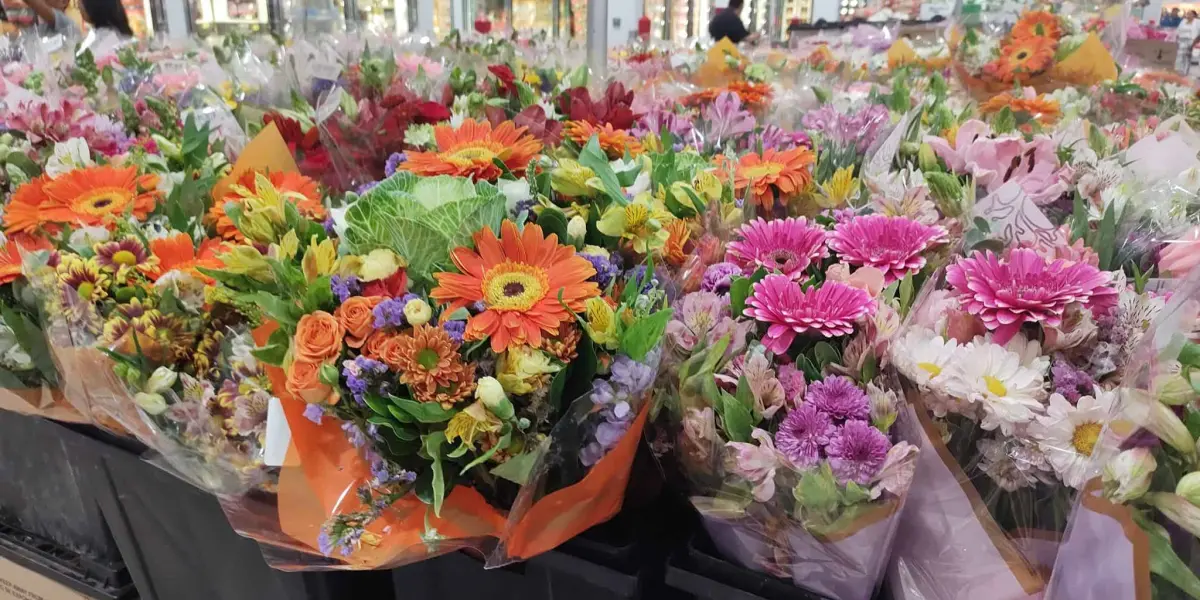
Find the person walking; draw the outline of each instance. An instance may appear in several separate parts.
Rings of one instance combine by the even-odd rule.
[[[1197,19],[1197,12],[1189,9],[1184,20],[1177,26],[1177,51],[1176,70],[1181,74],[1188,74],[1191,62],[1192,47],[1200,33],[1200,23]]]
[[[710,22],[708,30],[715,43],[726,38],[736,45],[744,40],[750,43],[757,42],[759,33],[750,34],[741,19],[740,13],[744,5],[744,0],[730,0],[727,8],[719,10]]]

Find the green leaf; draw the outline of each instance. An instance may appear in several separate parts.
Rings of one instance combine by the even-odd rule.
[[[455,415],[454,411],[445,409],[437,402],[418,402],[410,399],[390,396],[389,399],[395,407],[419,423],[441,423],[449,420]]]
[[[1087,126],[1087,136],[1089,148],[1096,153],[1098,157],[1103,158],[1108,155],[1108,142],[1100,128],[1094,125]]]
[[[842,491],[840,503],[845,506],[851,506],[865,501],[870,498],[870,490],[861,486],[850,480]]]
[[[658,345],[673,314],[673,309],[664,309],[637,320],[623,332],[620,345],[621,351],[636,361],[642,361],[651,350]]]
[[[564,213],[556,207],[548,206],[542,209],[537,218],[537,224],[542,227],[543,233],[547,236],[552,233],[557,234],[559,243],[564,244],[568,244],[568,221]]]
[[[738,401],[748,408],[752,408],[754,405],[754,399],[753,392],[749,385],[747,377],[744,374],[739,377],[734,396]]]
[[[744,277],[737,277],[733,279],[730,288],[730,294],[731,314],[737,317],[744,314],[747,299],[751,292],[752,281],[748,278]]]
[[[417,440],[419,436],[415,432],[403,427],[400,423],[381,415],[373,415],[367,418],[367,422],[380,426],[388,428],[397,438],[403,441],[412,441]]]
[[[1003,107],[993,119],[992,126],[993,131],[998,134],[1005,134],[1014,131],[1016,127],[1016,118],[1012,111],[1009,107]]]
[[[29,355],[34,366],[46,381],[53,383],[57,381],[57,371],[54,364],[45,335],[31,319],[8,306],[0,304],[0,316],[12,331],[19,346]]]
[[[723,426],[730,441],[739,442],[749,442],[755,421],[751,410],[735,397],[725,392],[719,392],[721,415]]]
[[[437,431],[422,437],[424,451],[432,462],[432,502],[434,509],[434,514],[439,517],[445,496],[445,485],[444,474],[442,470],[442,447],[446,441],[445,432]]]
[[[291,329],[295,328],[299,320],[298,309],[295,304],[284,300],[268,292],[262,291],[249,295],[251,301],[261,307],[266,315],[284,327]]]
[[[606,155],[600,148],[597,136],[593,136],[580,152],[578,163],[592,170],[595,175],[600,179],[604,190],[611,200],[621,206],[625,206],[628,202]]]
[[[864,361],[860,377],[860,381],[864,383],[872,381],[876,376],[878,368],[878,360],[874,353],[875,352],[869,352]]]
[[[914,296],[914,284],[912,275],[906,275],[900,282],[898,289],[901,315],[906,315]]]
[[[1076,240],[1084,239],[1088,232],[1088,208],[1082,195],[1077,192],[1074,194],[1073,211],[1071,221],[1071,240],[1072,244]]]
[[[828,364],[836,364],[840,362],[841,358],[839,351],[826,341],[820,341],[814,346],[813,355],[815,368],[822,373]]]
[[[1107,208],[1101,221],[1100,226],[1096,234],[1096,242],[1092,245],[1099,256],[1099,268],[1102,270],[1111,270],[1111,264],[1115,249],[1116,218],[1114,205],[1110,204]]]
[[[309,285],[304,300],[304,313],[310,313],[335,307],[337,306],[331,289],[329,276],[321,276],[316,279]]]
[[[274,366],[281,366],[286,358],[290,345],[291,338],[285,329],[281,328],[277,328],[269,337],[266,345],[260,348],[253,350],[252,353],[257,359]]]
[[[835,480],[828,464],[823,464],[821,468],[810,470],[801,475],[800,480],[793,489],[793,495],[798,505],[806,511],[810,511],[825,516],[831,515],[838,505],[840,500],[840,494]]]
[[[522,485],[527,483],[533,468],[544,451],[540,444],[538,447],[530,451],[515,456],[490,470],[491,474]]]
[[[1147,535],[1150,547],[1150,571],[1168,581],[1193,598],[1200,599],[1200,580],[1188,565],[1181,560],[1174,550],[1166,530],[1160,525],[1150,521],[1135,514],[1135,520]]]

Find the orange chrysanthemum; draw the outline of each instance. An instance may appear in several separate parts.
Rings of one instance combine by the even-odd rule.
[[[199,272],[198,268],[220,269],[224,263],[217,256],[228,249],[227,244],[218,239],[206,239],[196,248],[190,235],[181,232],[177,232],[166,237],[150,240],[149,244],[151,254],[158,259],[157,264],[148,274],[153,281],[157,281],[161,276],[171,271],[177,270],[185,272],[210,282],[211,278]]]
[[[992,97],[980,106],[980,112],[984,115],[989,115],[997,113],[1007,107],[1015,114],[1023,113],[1044,125],[1054,124],[1062,114],[1057,100],[1040,95],[1033,97],[1024,97],[1005,92]]]
[[[18,234],[9,238],[6,243],[0,246],[0,285],[11,283],[22,276],[23,253],[50,249],[52,246],[49,241],[43,238],[22,234]]]
[[[1022,40],[1034,37],[1044,38],[1056,41],[1062,37],[1062,30],[1058,18],[1052,13],[1045,11],[1026,11],[1020,18],[1011,30],[1011,36],[1013,40]]]
[[[138,175],[136,167],[95,166],[87,168],[72,170],[46,182],[42,189],[47,198],[42,205],[41,218],[45,222],[54,222],[88,226],[112,225],[118,217],[130,214],[141,221],[154,210],[161,196],[156,189],[159,178],[155,175]]]
[[[642,144],[633,136],[624,130],[616,129],[610,124],[606,124],[602,127],[594,125],[586,121],[568,121],[564,127],[563,136],[572,140],[581,146],[587,143],[593,135],[598,136],[598,141],[601,148],[610,160],[622,158],[627,150],[630,155],[640,155],[644,150]]]
[[[785,204],[793,196],[805,190],[812,182],[810,167],[815,161],[815,155],[806,147],[798,147],[791,150],[781,152],[771,149],[765,149],[761,155],[752,152],[744,155],[735,163],[731,163],[724,155],[719,155],[716,160],[717,166],[723,170],[733,166],[735,191],[746,193],[746,199],[767,208],[772,207],[776,196]]]
[[[538,225],[527,225],[520,232],[514,223],[506,220],[502,225],[500,238],[488,226],[474,235],[475,250],[465,247],[456,248],[451,255],[460,273],[436,273],[438,285],[430,294],[433,299],[450,305],[444,314],[450,314],[477,302],[483,302],[485,310],[469,319],[464,336],[468,340],[490,339],[492,351],[500,352],[510,347],[525,344],[536,347],[542,345],[543,333],[554,334],[562,322],[572,320],[573,314],[582,311],[586,300],[599,295],[600,291],[596,283],[587,281],[596,273],[590,261],[576,255],[573,247],[560,245],[555,234],[546,237]]]
[[[57,230],[43,214],[43,208],[50,201],[43,188],[50,179],[43,175],[35,178],[18,187],[13,193],[8,204],[4,210],[4,222],[6,234],[11,235],[18,233],[34,233],[40,230]]]
[[[205,219],[210,225],[214,225],[219,236],[226,240],[241,241],[245,239],[226,212],[226,204],[232,202],[240,205],[249,197],[237,188],[254,193],[258,192],[257,176],[265,175],[277,192],[289,194],[289,199],[293,201],[302,215],[314,221],[323,221],[326,217],[326,210],[321,201],[321,193],[317,182],[306,176],[294,172],[247,170],[238,179],[237,184],[222,198],[211,206]]]
[[[765,105],[771,96],[771,88],[769,84],[748,82],[749,81],[735,81],[725,87],[709,88],[689,95],[684,98],[684,104],[690,106],[703,106],[712,102],[722,93],[729,92],[735,93],[748,108],[757,108]]]
[[[449,175],[469,177],[475,180],[496,181],[502,174],[502,170],[493,163],[497,158],[514,174],[521,176],[532,159],[542,148],[542,143],[534,137],[525,134],[526,127],[516,127],[512,121],[506,121],[494,128],[489,122],[467,119],[456,129],[449,125],[434,126],[434,135],[438,151],[434,152],[407,152],[408,160],[401,165],[402,169],[424,176]]]
[[[1014,39],[1009,45],[1001,47],[1001,57],[984,67],[989,71],[1000,81],[1011,82],[1015,80],[1018,75],[1023,75],[1040,73],[1052,65],[1055,53],[1055,41],[1045,37],[1030,37],[1021,39]]]
[[[399,335],[389,340],[381,353],[383,361],[398,372],[400,381],[409,386],[416,400],[426,402],[454,403],[466,398],[474,391],[474,367],[462,361],[457,349],[457,345],[443,328],[420,324],[409,333]]]

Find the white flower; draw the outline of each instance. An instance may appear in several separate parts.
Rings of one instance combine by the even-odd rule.
[[[14,371],[25,371],[33,368],[32,358],[21,347],[13,330],[5,324],[0,323],[0,364]]]
[[[71,249],[81,253],[90,252],[93,247],[97,244],[107,242],[110,238],[110,233],[106,228],[98,226],[83,226],[73,231],[68,239],[68,244]]]
[[[432,311],[427,302],[420,298],[415,298],[407,302],[403,308],[404,315],[409,324],[415,327],[428,323],[432,316]]]
[[[626,188],[626,191],[632,198],[650,190],[651,182],[650,173],[644,170],[639,173],[632,184]]]
[[[417,124],[409,127],[406,131],[404,138],[404,143],[418,149],[434,144],[434,130],[432,125],[424,124]]]
[[[178,380],[178,373],[166,366],[160,366],[152,372],[146,383],[143,391],[150,393],[162,393],[171,389]]]
[[[932,389],[943,390],[949,375],[947,370],[961,348],[956,341],[935,335],[929,329],[915,329],[908,332],[895,343],[892,352],[892,361],[903,374],[923,389]]]
[[[1018,355],[1020,359],[1020,366],[1044,373],[1050,368],[1050,358],[1043,354],[1040,342],[1035,339],[1027,339],[1024,334],[1018,333],[1004,346],[1007,350]]]
[[[158,179],[157,190],[165,196],[169,196],[173,190],[175,186],[183,182],[185,174],[182,172],[166,172],[160,174]]]
[[[1045,371],[1039,371],[1021,365],[1021,356],[995,344],[973,342],[963,347],[956,355],[948,374],[946,389],[950,396],[973,403],[979,403],[984,411],[981,426],[988,431],[998,428],[1006,435],[1012,435],[1016,425],[1027,423],[1045,411],[1041,401],[1045,397],[1044,384]]]
[[[496,184],[500,192],[505,196],[507,209],[510,214],[514,212],[517,205],[528,200],[532,199],[531,187],[526,179],[511,180],[501,179]]]
[[[85,140],[81,138],[71,138],[55,145],[52,156],[48,159],[44,169],[46,174],[52,178],[56,177],[76,169],[90,167],[96,165],[91,157],[89,148]]]
[[[1060,394],[1051,395],[1046,415],[1038,417],[1029,430],[1030,434],[1039,440],[1038,444],[1063,483],[1072,487],[1081,488],[1095,476],[1106,455],[1113,450],[1112,437],[1101,438],[1104,428],[1111,415],[1113,393],[1098,393],[1096,397],[1083,395],[1074,406]]]
[[[1157,466],[1154,456],[1148,448],[1134,448],[1120,453],[1105,465],[1102,475],[1106,496],[1117,503],[1127,503],[1140,497],[1148,491],[1152,476]]]
[[[179,301],[191,312],[198,313],[204,305],[205,300],[204,293],[206,282],[202,279],[188,272],[176,269],[163,274],[154,284],[155,288],[161,291],[170,290]]]

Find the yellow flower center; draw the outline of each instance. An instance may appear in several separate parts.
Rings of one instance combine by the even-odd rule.
[[[450,162],[468,164],[477,164],[482,163],[491,164],[494,159],[500,156],[491,149],[484,146],[474,145],[455,150],[446,154],[446,160]]]
[[[919,362],[917,367],[927,372],[931,378],[936,377],[942,372],[942,368],[935,363],[927,362]]]
[[[137,256],[132,251],[126,250],[120,250],[113,254],[111,259],[113,263],[125,266],[135,266],[137,263]]]
[[[1102,430],[1102,424],[1094,422],[1086,422],[1075,427],[1072,437],[1072,445],[1079,454],[1086,456],[1090,456],[1097,442]]]
[[[482,282],[483,294],[489,309],[503,311],[527,311],[546,296],[549,286],[545,270],[529,265],[507,261],[490,269],[485,275]]]
[[[775,163],[763,163],[744,169],[742,173],[748,179],[753,180],[757,180],[778,175],[782,170],[782,165]]]
[[[77,198],[74,204],[77,212],[92,215],[106,215],[121,212],[133,196],[129,189],[115,187],[108,187],[91,190]]]
[[[985,382],[988,392],[996,396],[1006,396],[1008,391],[1005,385],[998,379],[989,375],[985,375],[983,378]]]
[[[91,282],[82,282],[77,289],[77,293],[81,299],[90,299],[92,296],[95,289],[95,284]]]

